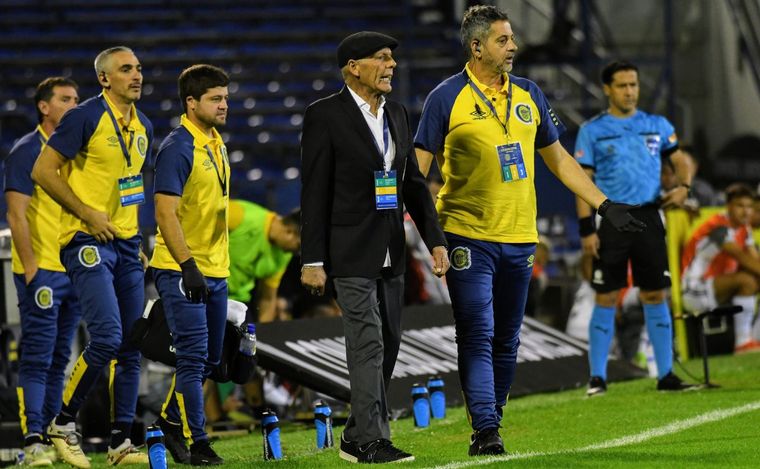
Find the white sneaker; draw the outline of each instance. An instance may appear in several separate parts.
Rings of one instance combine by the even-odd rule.
[[[80,447],[81,435],[76,431],[75,422],[71,422],[65,426],[56,425],[54,420],[48,427],[47,433],[61,460],[79,469],[89,469],[91,466],[90,462]]]
[[[34,443],[34,444],[24,447],[24,461],[22,465],[39,467],[44,466],[52,466],[53,462],[47,453],[47,447],[41,443]]]

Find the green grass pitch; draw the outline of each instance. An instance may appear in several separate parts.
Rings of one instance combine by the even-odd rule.
[[[512,400],[506,408],[502,432],[508,454],[500,457],[468,457],[467,452],[470,432],[463,408],[449,408],[445,420],[433,420],[429,428],[416,429],[411,418],[392,422],[393,441],[397,446],[414,454],[417,460],[400,465],[407,468],[440,467],[451,469],[470,467],[555,468],[579,467],[600,468],[656,467],[675,468],[760,467],[760,354],[724,356],[710,358],[711,380],[720,384],[720,388],[677,393],[657,392],[653,378],[611,384],[606,395],[588,399],[584,389],[530,396]],[[268,467],[327,468],[353,466],[339,458],[337,448],[317,451],[313,428],[286,424],[281,430],[285,460],[265,462],[262,458],[262,437],[258,430],[247,436],[218,440],[213,447],[226,461],[226,468]],[[684,365],[694,375],[701,376],[701,360],[691,360]],[[104,454],[95,454],[92,467],[106,467]],[[341,427],[335,427],[335,439],[339,442]],[[675,372],[685,378],[683,371],[676,367]]]

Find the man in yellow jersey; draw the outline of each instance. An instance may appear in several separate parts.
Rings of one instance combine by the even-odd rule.
[[[34,98],[39,123],[35,130],[22,137],[13,147],[6,160],[4,179],[5,194],[12,237],[12,266],[21,315],[21,327],[18,398],[21,423],[24,440],[25,463],[37,466],[50,466],[56,453],[43,445],[44,435],[48,425],[60,409],[64,374],[71,351],[71,341],[81,318],[81,312],[72,286],[60,261],[57,234],[61,208],[31,180],[31,170],[41,150],[66,111],[75,107],[78,102],[77,84],[69,78],[52,77],[44,80],[37,86]]]
[[[159,231],[150,265],[156,269],[155,278],[157,289],[163,301],[167,322],[173,338],[177,361],[175,380],[165,403],[159,423],[167,432],[170,450],[176,461],[196,465],[216,465],[224,463],[211,447],[206,433],[202,384],[214,365],[218,364],[221,356],[227,311],[229,264],[228,210],[230,170],[225,146],[216,128],[227,122],[229,76],[221,68],[200,64],[185,69],[179,76],[179,95],[186,114],[182,116],[180,125],[163,141],[156,158],[155,181],[156,219]],[[192,439],[189,457],[184,446],[176,437],[179,421],[184,437]]]
[[[140,98],[142,85],[141,65],[134,53],[127,47],[119,46],[102,51],[95,59],[95,71],[104,91],[65,114],[33,168],[32,177],[62,208],[58,238],[61,249],[61,260],[78,296],[91,340],[75,365],[69,382],[64,390],[61,410],[48,429],[48,434],[62,459],[75,467],[88,468],[91,464],[81,450],[74,420],[86,396],[106,366],[110,370],[112,430],[107,459],[110,465],[147,464],[147,456],[137,451],[129,439],[136,406],[141,354],[124,340],[142,311],[144,300],[144,273],[140,255],[141,237],[138,230],[137,206],[144,201],[141,168],[150,155],[153,128],[147,117],[136,109],[134,103]]]
[[[510,75],[517,46],[507,14],[494,6],[473,6],[466,11],[461,26],[461,39],[469,58],[464,70],[441,83],[427,97],[415,141],[420,168],[426,174],[435,155],[444,181],[437,203],[437,211],[448,241],[451,267],[446,277],[454,312],[459,372],[473,431],[469,455],[498,454],[504,453],[504,445],[498,431],[515,371],[520,332],[538,237],[536,226],[536,197],[534,181],[534,153],[536,149],[549,168],[567,187],[594,207],[618,229],[642,230],[641,224],[627,213],[628,207],[610,202],[594,185],[574,159],[563,148],[557,139],[564,128],[537,85],[526,79]]]

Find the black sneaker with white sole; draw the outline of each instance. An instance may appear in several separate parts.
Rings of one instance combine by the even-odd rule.
[[[224,460],[218,456],[211,446],[208,440],[200,440],[192,444],[190,448],[190,465],[197,466],[220,465],[224,463]]]
[[[346,440],[344,434],[341,434],[339,456],[343,459],[349,462],[356,463],[358,462],[358,458],[359,452],[358,443],[351,441]]]
[[[607,387],[606,381],[602,378],[598,376],[592,376],[589,381],[586,395],[589,397],[602,395],[606,393]]]
[[[386,463],[414,461],[414,456],[404,451],[397,448],[387,439],[378,439],[358,447],[358,455],[357,462],[362,463]]]
[[[657,385],[657,390],[662,391],[686,391],[699,389],[701,387],[700,385],[685,383],[676,375],[671,371],[660,379],[658,380]]]
[[[498,431],[498,428],[490,428],[477,431],[474,432],[471,437],[471,443],[469,449],[469,456],[488,455],[495,455],[504,454],[505,452],[503,441]]]

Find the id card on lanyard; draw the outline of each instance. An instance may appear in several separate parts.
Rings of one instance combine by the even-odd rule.
[[[374,171],[376,210],[398,209],[398,204],[397,175],[397,171],[389,168],[383,171]],[[375,142],[381,155],[383,156],[384,165],[390,151],[390,132],[387,118],[387,114],[384,114],[383,123],[383,140],[384,148],[380,148],[376,141]]]
[[[508,143],[495,146],[496,154],[500,168],[501,176],[503,182],[511,182],[520,180],[528,177],[521,146],[519,142]],[[510,80],[507,96],[506,110],[504,123],[502,122],[496,109],[491,102],[477,86],[467,77],[469,86],[477,95],[480,99],[490,110],[493,116],[503,129],[508,142],[509,140],[509,133],[508,128],[511,110],[512,94],[512,84]]]
[[[118,178],[117,183],[120,199],[120,203],[122,207],[139,204],[143,204],[145,201],[144,187],[142,174],[131,175]],[[103,97],[103,104],[111,120],[123,154],[127,164],[127,168],[131,171],[131,156],[130,152],[135,139],[134,135],[134,131],[129,131],[130,135],[129,146],[125,143],[123,134],[114,115],[107,102],[105,97]],[[137,116],[132,117],[137,119]]]

